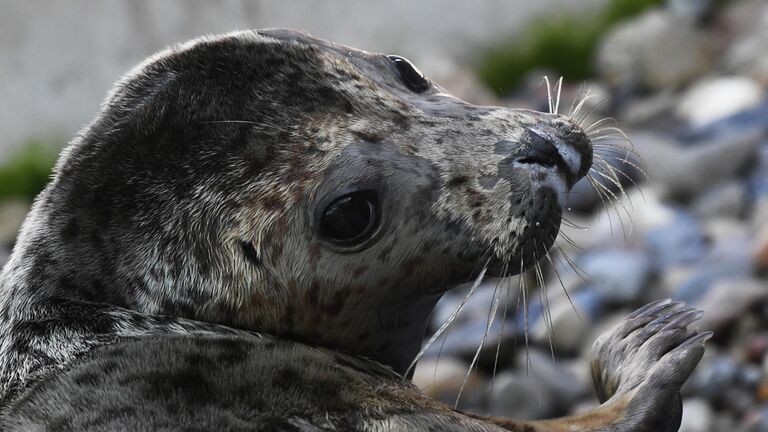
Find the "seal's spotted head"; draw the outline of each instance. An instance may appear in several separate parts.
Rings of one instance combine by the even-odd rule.
[[[591,167],[591,146],[584,132],[567,117],[537,112],[470,105],[445,93],[403,58],[353,50],[291,31],[262,31],[206,38],[160,53],[123,78],[107,100],[100,115],[66,151],[53,182],[38,201],[25,235],[35,238],[27,254],[30,283],[49,286],[49,294],[114,304],[155,314],[178,315],[244,327],[365,354],[403,370],[417,350],[430,311],[443,289],[473,277],[485,261],[514,273],[532,264],[553,242],[560,223],[562,196]]]

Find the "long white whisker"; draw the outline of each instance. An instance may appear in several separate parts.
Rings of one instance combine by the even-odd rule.
[[[554,109],[554,114],[559,114],[559,108],[561,96],[563,80],[563,79],[562,75],[557,82],[556,93],[557,94]]]
[[[457,308],[441,326],[430,338],[415,357],[407,369],[403,376],[407,377],[432,343],[442,335],[459,314],[477,288],[481,283],[486,273],[488,265],[491,262],[489,257],[484,267]]]
[[[477,348],[461,386],[457,395],[454,407],[457,408],[460,400],[461,395],[466,385],[472,370],[476,365],[481,351],[486,341],[489,332],[497,312],[499,304],[498,287],[498,282],[497,284],[492,297],[493,301],[491,311],[490,311],[481,341]]]

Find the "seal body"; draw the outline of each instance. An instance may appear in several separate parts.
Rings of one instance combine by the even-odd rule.
[[[592,151],[588,134],[567,116],[506,108],[472,106],[447,94],[403,58],[358,51],[290,31],[270,29],[203,38],[166,50],[144,62],[117,83],[96,119],[63,152],[50,185],[36,200],[0,281],[0,392],[5,429],[110,430],[118,429],[341,430],[497,430],[555,430],[580,424],[595,430],[639,430],[638,421],[657,426],[669,416],[646,413],[648,405],[672,405],[677,391],[702,354],[704,337],[686,329],[696,315],[675,304],[659,305],[630,320],[631,333],[613,332],[596,348],[595,370],[608,401],[591,416],[534,425],[466,416],[428,399],[401,378],[418,351],[430,311],[446,287],[476,276],[482,268],[499,275],[518,273],[543,257],[559,230],[562,195],[591,168]],[[614,369],[631,357],[638,368]],[[666,362],[667,367],[655,373],[648,365]]]

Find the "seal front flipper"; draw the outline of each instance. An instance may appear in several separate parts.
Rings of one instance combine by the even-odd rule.
[[[688,327],[702,316],[702,312],[686,306],[680,302],[662,300],[650,304],[638,310],[609,332],[601,336],[593,346],[592,372],[600,400],[608,402],[630,398],[624,417],[610,430],[623,431],[676,431],[679,427],[682,412],[679,390],[691,374],[703,355],[706,341],[713,335],[710,331],[701,333]]]
[[[705,342],[712,336],[711,332],[700,333],[688,327],[701,317],[702,312],[670,300],[664,300],[651,303],[637,310],[611,330],[600,336],[593,345],[592,373],[598,396],[602,404],[593,410],[580,415],[539,422],[521,423],[499,418],[484,419],[512,430],[554,431],[669,432],[677,431],[680,424],[682,409],[679,391],[700,360],[705,350]]]

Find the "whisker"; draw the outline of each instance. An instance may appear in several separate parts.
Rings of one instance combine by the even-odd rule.
[[[548,76],[544,75],[543,79],[546,83],[548,102],[548,107],[549,113],[553,113],[553,104],[551,90],[550,82],[548,78]]]
[[[501,342],[503,337],[509,303],[509,298],[511,290],[511,282],[507,277],[507,263],[505,263],[502,273],[502,280],[508,282],[505,295],[506,295],[502,317],[500,331],[497,343],[490,387],[490,394],[493,394],[494,382],[496,374],[500,352]]]
[[[607,187],[600,182],[596,183],[607,193],[613,197],[616,202],[612,201],[612,205],[615,210],[625,236],[627,235],[625,227],[622,219],[621,214],[619,214],[617,205],[622,207],[631,221],[632,217],[631,214],[627,208],[619,198],[616,194]],[[616,185],[624,196],[626,196],[626,193],[620,183],[613,177],[607,175],[596,169],[591,169],[597,174],[604,178],[608,181]]]
[[[456,318],[483,280],[490,262],[490,258],[489,258],[483,268],[458,307],[432,336],[417,354],[405,372],[403,378],[407,377],[432,343],[439,338]]]
[[[520,285],[524,311],[524,334],[525,346],[526,368],[526,374],[528,374],[530,365],[529,336],[529,309],[527,301],[527,277],[520,277]],[[523,256],[521,255],[520,269],[524,268]]]
[[[576,122],[577,124],[581,124],[589,118],[598,109],[609,99],[606,97],[602,99],[586,114],[581,116]]]
[[[572,228],[585,231],[589,228],[584,226],[579,225],[563,216],[562,219],[562,223],[567,226],[571,228]]]
[[[612,117],[605,117],[603,118],[595,121],[589,125],[583,128],[584,132],[588,135],[594,130],[599,127],[605,123],[613,122],[615,124],[617,123],[616,119]],[[600,133],[599,129],[596,133]]]
[[[579,100],[580,99],[585,90],[585,85],[582,81],[579,85],[577,90],[573,98],[572,98],[570,106],[566,116],[570,118],[573,114],[575,105],[578,99]]]
[[[488,334],[492,325],[498,309],[499,303],[498,288],[498,284],[497,282],[492,299],[492,305],[480,344],[477,348],[468,369],[458,393],[455,402],[454,407],[457,408],[460,400],[461,395],[466,385],[472,370],[477,364],[478,359],[482,349],[487,339]]]
[[[619,155],[602,153],[598,146],[598,151],[593,153],[593,156],[598,156],[604,160],[608,160],[605,158],[612,158],[619,161],[622,164],[628,165],[640,173],[645,181],[651,181],[651,179],[643,167],[633,161],[629,160],[629,153],[624,156],[620,158]],[[639,158],[641,156],[635,155]],[[628,175],[627,178],[631,179]]]
[[[573,310],[577,315],[580,321],[583,321],[583,317],[576,307],[570,294],[566,288],[561,276],[558,270],[557,271],[557,266],[550,256],[549,251],[546,256],[562,288],[563,292],[571,305]],[[562,250],[559,252],[564,253]]]
[[[583,107],[584,104],[591,98],[595,97],[596,96],[591,94],[591,89],[586,89],[583,99],[578,103],[575,109],[569,116],[570,117],[578,124],[580,124],[580,122],[576,120],[577,116],[579,112]]]
[[[547,293],[546,286],[540,264],[536,255],[538,248],[535,236],[533,240],[534,244],[534,260],[536,261],[534,268],[535,276],[537,280],[537,284],[539,288],[538,292],[539,300],[546,312],[542,314],[553,361],[554,363],[554,351],[552,339],[553,328],[551,310]]]

